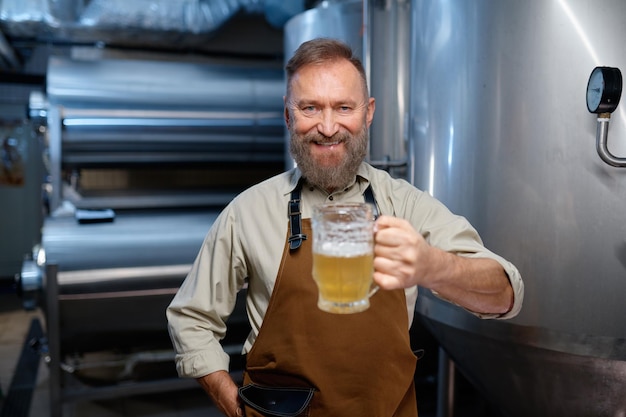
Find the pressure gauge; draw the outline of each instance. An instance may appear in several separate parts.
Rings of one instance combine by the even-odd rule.
[[[598,114],[603,113],[612,113],[616,108],[620,100],[622,88],[622,76],[619,68],[605,67],[596,67],[592,72],[589,79],[587,87],[587,107],[589,112]]]

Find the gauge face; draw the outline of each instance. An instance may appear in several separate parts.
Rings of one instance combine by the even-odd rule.
[[[596,67],[592,72],[589,79],[587,87],[587,105],[589,112],[596,113],[610,113],[614,111],[619,103],[622,87],[622,77],[619,68],[603,67]]]
[[[592,72],[589,79],[587,90],[587,106],[589,111],[593,113],[597,110],[600,104],[601,99],[604,88],[604,78],[602,72],[600,68],[595,68]]]

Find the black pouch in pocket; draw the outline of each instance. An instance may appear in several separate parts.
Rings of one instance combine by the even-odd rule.
[[[267,387],[254,384],[249,384],[239,388],[239,395],[245,404],[268,417],[294,417],[299,415],[305,410],[312,398],[315,390],[312,388]]]

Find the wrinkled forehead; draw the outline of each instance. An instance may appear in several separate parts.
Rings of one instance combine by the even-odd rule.
[[[335,88],[358,90],[364,95],[364,99],[369,97],[366,80],[356,67],[348,60],[342,58],[328,61],[311,63],[302,66],[295,71],[287,81],[287,89],[286,94],[289,99],[295,89],[301,91],[317,83],[317,87],[325,87],[330,82],[339,83]]]

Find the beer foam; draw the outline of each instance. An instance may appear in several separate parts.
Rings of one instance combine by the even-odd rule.
[[[350,257],[372,253],[372,248],[370,242],[323,242],[314,246],[314,251],[317,253],[331,256]]]

